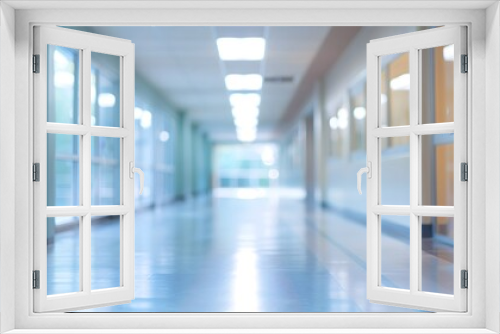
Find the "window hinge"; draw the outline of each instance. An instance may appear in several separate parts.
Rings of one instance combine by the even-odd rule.
[[[468,56],[466,55],[461,55],[461,73],[468,73]]]
[[[40,271],[38,270],[34,270],[32,276],[33,283],[32,286],[33,289],[40,289]]]
[[[468,271],[466,270],[461,270],[461,288],[463,289],[467,289],[468,287]]]
[[[40,73],[40,55],[36,54],[34,54],[33,57],[33,73]]]
[[[39,182],[40,180],[40,164],[38,163],[34,163],[33,166],[33,171],[32,169],[33,177],[33,181],[35,182]]]
[[[466,163],[461,163],[461,181],[468,181],[468,164]]]

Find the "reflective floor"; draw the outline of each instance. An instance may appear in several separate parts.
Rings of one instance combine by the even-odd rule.
[[[300,199],[272,196],[267,198],[245,199],[222,197],[210,197],[172,204],[158,209],[141,211],[136,214],[136,299],[129,304],[86,310],[93,312],[413,312],[413,310],[373,304],[366,299],[366,231],[364,225],[336,214],[330,210],[318,208],[307,210]],[[446,269],[446,254],[450,255],[452,249],[442,245],[428,245],[425,254],[425,266],[438,266]],[[111,280],[115,280],[116,261],[108,261],[100,254],[93,254],[92,272],[107,271]],[[92,233],[99,234],[94,240],[101,243],[99,247],[105,247],[107,234],[113,231],[118,220],[106,220],[92,227]],[[399,263],[406,261],[404,251],[409,245],[390,233],[385,236],[388,246],[396,257],[402,254]],[[49,247],[49,263],[62,263],[56,272],[64,271],[64,261],[56,261],[67,253],[60,246],[57,251]],[[71,230],[56,233],[57,244],[66,247],[73,247]],[[440,289],[449,289],[448,281],[436,279]],[[400,272],[396,277],[403,281],[408,278]],[[99,280],[104,284],[105,276],[101,275]],[[69,264],[65,271],[71,271]]]

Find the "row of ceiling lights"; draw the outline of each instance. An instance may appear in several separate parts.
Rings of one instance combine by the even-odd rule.
[[[263,79],[261,74],[228,74],[225,78],[225,84],[228,91],[232,92],[229,96],[229,100],[232,110],[232,114],[236,130],[238,140],[245,142],[250,142],[256,139],[259,111],[261,100],[260,92],[263,84]],[[266,42],[264,38],[218,38],[216,42],[221,61],[260,61],[264,59]]]

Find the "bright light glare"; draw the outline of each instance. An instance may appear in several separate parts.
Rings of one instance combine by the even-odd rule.
[[[265,165],[270,166],[274,164],[275,162],[275,156],[273,150],[269,148],[265,148],[261,154],[261,157],[262,161]]]
[[[140,124],[142,128],[146,129],[150,127],[152,123],[152,115],[150,111],[144,110],[142,113],[141,117]]]
[[[365,118],[366,116],[366,109],[363,107],[356,107],[353,112],[354,116],[357,120],[361,120]]]
[[[388,100],[388,98],[386,94],[381,94],[380,99],[380,103],[382,104],[386,104]]]
[[[139,107],[135,107],[134,110],[134,117],[136,120],[141,119],[143,111],[143,109]]]
[[[256,138],[256,128],[237,128],[237,136],[238,140],[245,142],[251,142],[255,140]]]
[[[338,123],[338,127],[341,129],[346,129],[348,125],[348,119],[346,118],[339,118]]]
[[[229,98],[231,106],[236,107],[256,107],[260,106],[261,98],[260,94],[252,93],[243,94],[239,93],[233,93],[235,94],[231,94]]]
[[[64,88],[73,87],[74,81],[74,76],[72,73],[65,71],[57,71],[54,76],[54,85],[58,88]]]
[[[262,87],[263,79],[260,74],[248,74],[244,75],[240,74],[230,74],[225,77],[225,82],[227,90],[260,90]]]
[[[329,122],[331,129],[333,129],[334,130],[338,128],[338,121],[337,117],[331,117]]]
[[[337,112],[337,116],[339,120],[345,119],[346,120],[348,119],[349,115],[349,111],[345,108],[340,108]]]
[[[247,117],[243,118],[235,118],[234,121],[235,126],[238,128],[256,127],[258,124],[258,119],[256,118],[250,118]]]
[[[270,171],[269,169],[268,175],[269,179],[278,179],[279,177],[279,171],[275,169],[271,169]]]
[[[395,78],[390,81],[390,86],[391,90],[397,91],[408,90],[410,89],[410,75],[409,73],[405,73]]]
[[[67,68],[70,64],[70,62],[67,56],[65,55],[60,51],[56,49],[54,52],[53,57],[53,62],[57,70],[58,69],[67,69]]]
[[[161,131],[159,135],[159,138],[161,142],[166,142],[169,140],[169,136],[170,137],[168,132],[166,131]]]
[[[443,49],[443,59],[447,62],[453,62],[454,60],[454,44],[446,46]]]
[[[255,107],[238,107],[232,109],[232,114],[234,118],[246,118],[244,117],[250,118],[254,118],[258,117],[259,113],[259,109]]]
[[[232,61],[237,60],[263,60],[265,53],[265,48],[266,42],[264,38],[218,38],[216,42],[217,44],[220,59]]]
[[[98,97],[98,106],[102,108],[111,107],[115,106],[116,101],[116,97],[113,94],[109,93],[100,93]]]

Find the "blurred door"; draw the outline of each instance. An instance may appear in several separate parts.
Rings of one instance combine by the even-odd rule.
[[[465,28],[456,26],[439,28],[372,41],[367,45],[367,160],[371,165],[371,178],[367,180],[367,269],[368,299],[373,302],[427,310],[466,311],[466,290],[462,286],[463,271],[467,270],[466,253],[466,237],[467,183],[461,180],[462,163],[467,163],[466,111],[467,101],[467,74],[462,62],[463,56],[467,54]],[[380,180],[385,168],[395,177],[403,172],[409,175],[409,192],[406,203],[381,194],[392,193]],[[409,166],[399,166],[405,170],[395,170],[390,161],[381,161],[381,150],[389,142],[404,142],[409,144],[410,160]],[[426,242],[432,233],[441,235],[453,246],[452,258],[444,261],[425,252]],[[410,230],[407,242],[395,241],[386,235],[386,221],[397,219]],[[392,104],[389,114],[383,101],[390,93]],[[387,73],[383,72],[389,63],[393,67],[392,76],[387,80]],[[439,281],[444,279],[453,282],[451,289],[445,288]]]
[[[59,28],[39,26],[34,28],[34,62],[33,66],[34,98],[34,263],[33,279],[34,312],[67,311],[130,302],[134,297],[134,183],[133,179],[134,141],[134,46],[130,41]],[[117,219],[119,224],[105,244],[92,242],[96,238],[93,227],[102,216]],[[95,72],[96,68],[106,73],[107,82],[101,82],[96,94]],[[91,270],[92,260],[97,260],[97,252],[99,260],[110,264],[104,270]],[[49,250],[57,253],[56,260],[46,258]],[[64,225],[65,238],[60,237],[60,225]]]

